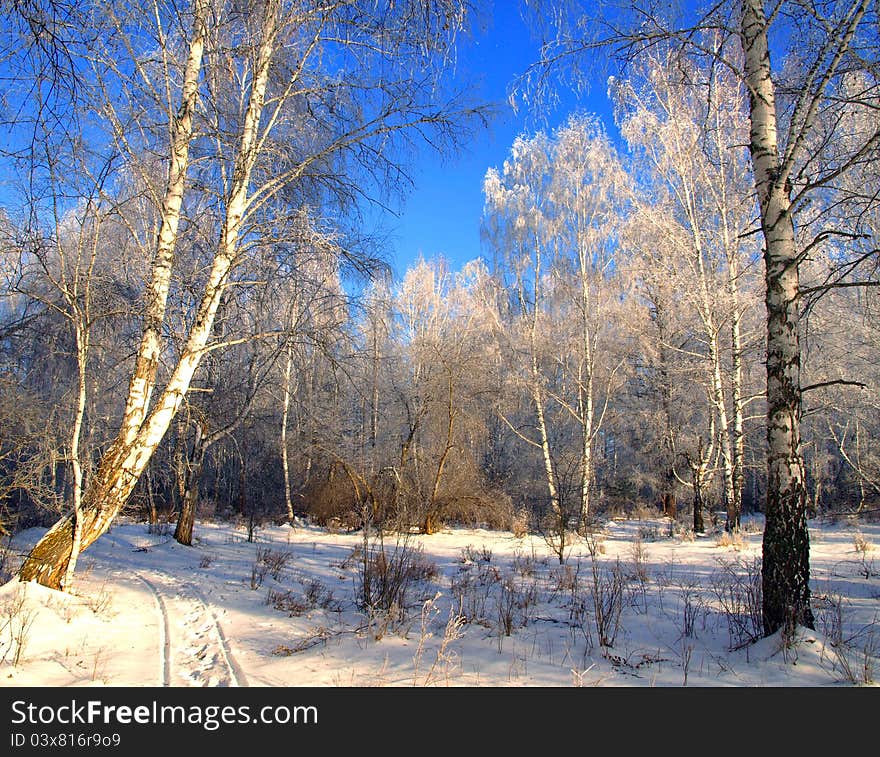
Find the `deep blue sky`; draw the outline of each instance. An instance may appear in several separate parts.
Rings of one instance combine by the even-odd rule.
[[[502,166],[516,136],[525,131],[532,133],[537,122],[536,116],[521,109],[515,113],[507,103],[508,86],[538,57],[538,46],[520,17],[519,3],[514,0],[496,0],[492,19],[486,31],[462,40],[456,73],[456,82],[475,82],[478,86],[473,90],[478,101],[501,103],[498,115],[460,154],[445,157],[427,149],[413,165],[414,191],[408,196],[399,218],[385,220],[390,229],[393,254],[390,261],[398,278],[420,254],[427,259],[443,255],[456,270],[465,262],[485,254],[480,245],[479,228],[483,205],[482,180],[488,168]],[[600,113],[610,131],[612,125],[604,80],[600,76],[587,96],[579,99],[573,94],[563,99],[563,104],[545,116],[550,131],[576,109]]]

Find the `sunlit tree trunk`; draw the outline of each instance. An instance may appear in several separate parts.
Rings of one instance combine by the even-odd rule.
[[[720,242],[724,250],[725,274],[725,285],[728,302],[731,368],[729,377],[730,391],[730,428],[729,432],[730,480],[728,489],[726,531],[731,532],[738,530],[741,524],[742,498],[744,483],[744,422],[742,325],[743,311],[739,286],[741,245],[738,235],[735,214],[731,209],[736,207],[737,199],[735,195],[740,184],[734,178],[736,162],[729,164],[719,157],[719,179],[714,189],[718,198],[717,204],[720,220]],[[724,155],[730,148],[723,136],[726,132],[722,126],[722,109],[715,107],[714,112],[716,127],[714,131],[715,148],[718,156]]]
[[[704,492],[707,481],[707,476],[715,455],[715,425],[714,418],[710,425],[708,446],[706,445],[702,436],[698,437],[696,455],[687,454],[686,457],[691,476],[690,484],[693,491],[693,527],[694,533],[704,533],[705,529],[704,522]]]
[[[169,292],[186,178],[190,160],[189,150],[193,135],[193,126],[206,34],[207,0],[193,0],[194,24],[183,81],[180,108],[171,118],[171,150],[167,182],[162,203],[160,224],[149,284],[146,289],[142,335],[129,387],[119,441],[126,446],[132,443],[147,415],[156,378],[162,343],[162,329]]]
[[[72,503],[72,517],[73,521],[71,551],[62,586],[66,592],[72,588],[75,570],[79,555],[82,550],[83,518],[82,502],[83,474],[80,450],[83,422],[85,415],[87,395],[86,370],[88,358],[90,338],[88,324],[82,319],[77,319],[75,324],[78,371],[77,372],[77,404],[70,439],[70,456],[73,480]]]
[[[580,243],[578,252],[579,264],[579,273],[581,280],[580,305],[581,315],[580,354],[578,384],[578,421],[581,428],[581,485],[579,523],[582,531],[587,527],[590,511],[590,497],[593,481],[593,444],[595,433],[595,421],[594,374],[595,366],[593,336],[590,320],[593,310],[590,293],[590,281],[591,267],[588,261],[589,252]]]
[[[723,488],[725,505],[729,512],[735,500],[733,458],[727,402],[724,393],[721,364],[721,351],[718,338],[718,334],[713,322],[713,330],[709,340],[709,353],[711,364],[711,393],[714,410],[718,417],[720,454],[723,472]]]
[[[731,345],[732,367],[731,379],[732,429],[731,443],[732,449],[732,499],[728,504],[726,529],[731,532],[741,528],[742,498],[745,477],[744,470],[744,449],[745,445],[744,426],[744,413],[741,317],[735,271],[731,269],[729,283],[733,312],[731,327]]]
[[[658,371],[660,384],[659,389],[663,416],[662,455],[663,463],[661,497],[663,514],[673,519],[677,517],[675,464],[676,448],[675,427],[673,422],[672,399],[672,387],[670,373],[671,362],[666,323],[665,304],[657,299],[654,303],[652,320],[657,330],[659,359]]]
[[[714,279],[706,269],[706,243],[701,227],[702,223],[698,209],[698,186],[684,179],[681,188],[681,200],[690,228],[692,251],[691,266],[695,276],[698,289],[696,308],[702,325],[706,343],[710,391],[709,396],[718,420],[719,448],[722,466],[722,480],[725,506],[730,509],[735,499],[733,457],[730,433],[730,420],[724,389],[719,320],[716,313]]]

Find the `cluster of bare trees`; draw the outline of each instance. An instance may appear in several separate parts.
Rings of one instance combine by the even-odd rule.
[[[744,88],[752,187],[757,204],[763,250],[764,324],[766,343],[766,525],[763,544],[764,623],[768,634],[791,622],[812,625],[809,585],[809,537],[806,522],[808,487],[802,440],[804,388],[826,388],[827,380],[805,385],[801,374],[804,295],[834,288],[863,287],[865,270],[873,270],[878,248],[871,218],[877,199],[877,177],[869,178],[880,144],[880,130],[876,121],[880,57],[877,8],[870,0],[841,0],[767,3],[756,0],[669,6],[651,1],[599,7],[576,0],[554,9],[549,3],[534,4],[543,39],[541,58],[523,79],[542,90],[555,81],[552,71],[562,73],[568,82],[583,83],[587,54],[599,49],[631,64],[667,45],[686,61],[702,64],[703,70],[727,69]],[[835,264],[820,285],[802,285],[802,269],[825,248]]]
[[[503,165],[488,169],[484,183],[483,258],[453,272],[443,260],[417,261],[397,283],[389,281],[358,216],[362,203],[406,182],[402,160],[420,141],[451,145],[480,113],[440,86],[449,55],[472,10],[456,0],[380,3],[370,0],[152,3],[97,0],[87,3],[8,3],[4,65],[13,73],[4,116],[14,127],[3,158],[20,183],[2,218],[0,326],[0,503],[5,524],[57,518],[22,567],[22,576],[55,587],[70,586],[78,554],[104,532],[123,507],[176,523],[177,541],[190,545],[197,513],[255,519],[308,514],[320,523],[432,532],[450,520],[507,527],[525,512],[562,555],[570,529],[586,529],[598,512],[649,506],[674,517],[686,512],[698,532],[719,509],[733,531],[745,509],[765,511],[764,591],[766,631],[793,620],[810,624],[807,515],[828,509],[870,510],[880,498],[876,289],[880,132],[876,3],[846,2],[715,5],[704,14],[681,20],[647,4],[597,17],[577,1],[541,15],[545,54],[524,79],[534,94],[549,82],[579,82],[584,54],[613,46],[629,63],[609,84],[619,140],[596,117],[575,113],[558,128],[519,136]],[[356,297],[349,271],[366,283]]]
[[[78,554],[104,532],[131,495],[193,387],[210,394],[222,385],[222,363],[210,353],[258,338],[291,338],[290,324],[310,306],[284,290],[284,280],[306,280],[297,270],[327,245],[312,245],[314,233],[332,240],[320,227],[325,217],[353,217],[358,199],[379,182],[402,177],[394,155],[410,141],[425,139],[437,144],[455,137],[469,112],[455,97],[443,99],[436,83],[457,32],[464,26],[466,6],[456,2],[306,2],[271,0],[255,3],[194,1],[187,7],[159,2],[12,3],[8,66],[21,74],[9,105],[21,109],[16,134],[30,133],[30,144],[11,145],[25,180],[26,209],[10,221],[18,258],[9,265],[8,290],[31,302],[30,279],[34,266],[51,308],[70,324],[79,379],[71,429],[61,446],[71,469],[71,508],[29,555],[20,575],[56,587],[70,581]],[[82,440],[96,323],[104,318],[96,306],[97,270],[120,270],[132,278],[129,290],[130,342],[114,350],[117,361],[135,355],[119,405],[101,408],[110,418],[111,436],[95,441],[91,474],[84,478]],[[196,437],[187,455],[181,540],[190,539],[191,493],[199,478],[206,449],[236,428],[254,403],[264,370],[250,367],[243,399],[215,428],[205,424],[201,407],[194,408]],[[335,244],[337,269],[346,247],[356,259],[354,239],[350,245]],[[112,226],[117,239],[105,240]]]

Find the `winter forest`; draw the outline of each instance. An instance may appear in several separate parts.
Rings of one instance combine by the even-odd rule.
[[[443,257],[413,259],[397,277],[378,216],[407,196],[412,157],[425,150],[453,156],[493,122],[498,107],[452,77],[457,52],[493,14],[491,5],[475,0],[8,0],[1,2],[3,83],[0,206],[0,527],[3,533],[2,579],[75,594],[89,556],[128,523],[152,542],[198,550],[218,527],[236,529],[250,547],[271,529],[349,539],[362,560],[352,606],[374,622],[381,608],[403,613],[400,587],[431,543],[461,529],[533,540],[547,555],[546,571],[563,571],[582,550],[591,643],[613,667],[615,574],[610,558],[603,574],[597,537],[608,523],[643,523],[686,546],[711,539],[754,549],[748,582],[752,628],[726,645],[803,628],[829,632],[811,566],[811,529],[846,524],[859,537],[844,544],[873,588],[862,625],[876,619],[877,578],[866,539],[880,508],[880,375],[877,285],[880,230],[880,44],[878,6],[869,0],[691,3],[527,2],[519,9],[540,44],[507,89],[516,108],[538,114],[582,90],[601,68],[610,117],[575,108],[553,127],[536,124],[514,139],[502,164],[485,166],[482,215],[473,259],[459,267]],[[499,577],[497,599],[522,609]],[[460,605],[452,640],[472,617]],[[15,638],[12,610],[1,633]],[[457,223],[437,207],[437,225]]]

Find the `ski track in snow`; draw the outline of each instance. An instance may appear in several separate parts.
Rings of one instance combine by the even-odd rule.
[[[149,587],[155,598],[163,621],[160,625],[164,639],[160,639],[162,678],[162,686],[217,687],[237,687],[248,686],[241,668],[234,659],[217,618],[196,587],[186,583],[173,583],[152,577],[148,579],[138,572],[136,576]]]
[[[160,618],[158,625],[160,637],[159,644],[160,656],[159,665],[160,669],[159,680],[159,686],[170,686],[170,640],[169,617],[162,596],[151,582],[136,572],[137,577],[147,586],[154,598]]]

